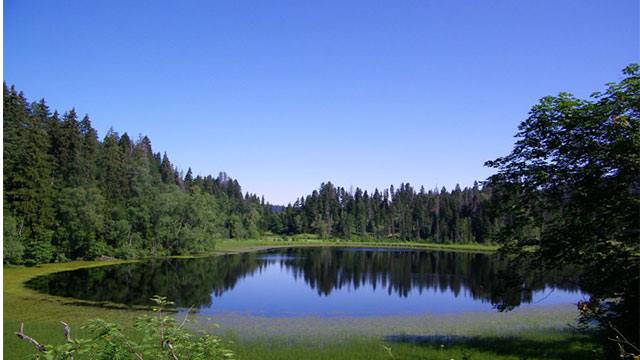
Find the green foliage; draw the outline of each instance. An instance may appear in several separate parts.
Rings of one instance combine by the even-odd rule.
[[[59,194],[56,206],[60,224],[56,236],[56,242],[68,258],[84,257],[91,259],[99,256],[106,247],[103,242],[102,235],[104,228],[104,218],[105,200],[98,188],[94,187],[76,187],[62,189]]]
[[[461,189],[458,185],[452,192],[445,189],[428,191],[422,188],[417,193],[410,184],[401,184],[397,190],[393,186],[381,192],[376,189],[372,196],[358,188],[353,192],[329,183],[321,184],[320,189],[288,206],[274,216],[270,215],[269,228],[273,233],[284,234],[314,233],[324,239],[334,237],[349,239],[353,237],[365,239],[391,239],[448,243],[491,242],[492,233],[499,227],[499,222],[491,209],[491,188],[481,188],[477,183],[471,188]]]
[[[6,212],[5,211],[3,219],[3,261],[6,263],[21,263],[24,251],[24,247],[22,243],[22,239],[19,231],[17,227],[16,219]]]
[[[47,124],[42,120],[48,117],[48,107],[42,102],[29,105],[22,94],[17,92],[14,88],[8,89],[4,85],[3,98],[4,118],[3,122],[4,136],[4,191],[5,205],[4,209],[10,211],[15,217],[20,219],[20,234],[25,240],[38,241],[45,241],[49,239],[48,232],[54,226],[52,202],[52,160],[48,150]],[[40,244],[46,248],[48,244]]]
[[[151,300],[157,305],[153,310],[156,314],[152,316],[145,315],[137,318],[135,324],[138,333],[132,336],[125,335],[119,326],[101,319],[94,319],[87,322],[83,327],[91,336],[73,339],[69,334],[65,343],[60,345],[45,345],[45,351],[35,354],[35,358],[51,360],[86,359],[98,360],[159,359],[176,359],[195,360],[218,359],[233,359],[234,355],[218,337],[207,334],[197,336],[184,328],[187,318],[179,325],[175,318],[162,313],[164,309],[173,304],[164,297],[154,296]],[[65,328],[65,332],[70,332],[70,328]]]
[[[637,255],[640,250],[640,76],[638,64],[624,69],[625,78],[618,83],[610,83],[605,93],[595,93],[590,100],[583,100],[566,93],[541,99],[539,104],[533,107],[528,118],[520,124],[515,147],[509,155],[486,163],[499,171],[490,179],[505,218],[505,226],[499,234],[505,250],[533,260],[535,268],[558,267],[575,264],[585,269],[581,284],[586,291],[592,294],[594,303],[606,308],[607,316],[592,319],[607,327],[610,321],[634,342],[640,343],[638,323],[640,305],[639,300],[640,267]]]
[[[51,242],[51,239],[53,235],[53,232],[48,232],[50,233],[44,235],[43,234],[44,238],[39,238],[26,242],[24,249],[24,256],[26,265],[34,265],[40,263],[44,263],[52,261],[56,259],[56,252],[54,247]]]
[[[214,247],[213,239],[218,238],[224,235],[224,229],[222,224],[219,204],[209,195],[197,190],[190,194],[183,191],[174,185],[169,185],[167,190],[159,195],[152,207],[151,216],[155,238],[161,247],[168,250],[173,254],[179,254],[191,252],[201,252]]]

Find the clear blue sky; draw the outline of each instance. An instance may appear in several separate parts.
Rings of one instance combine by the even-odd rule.
[[[156,151],[167,151],[172,161],[185,171],[190,165],[196,174],[215,174],[223,170],[239,180],[244,190],[261,194],[274,203],[286,203],[317,188],[321,182],[329,180],[344,187],[359,186],[370,190],[404,182],[427,187],[469,185],[488,176],[492,171],[483,167],[483,162],[509,152],[517,126],[540,97],[566,90],[584,98],[607,82],[620,79],[621,68],[640,59],[640,12],[638,0],[604,1],[452,1],[299,1],[43,1],[4,0],[4,79],[33,99],[46,98],[51,107],[63,111],[75,106],[81,114],[88,113],[102,138],[110,126],[120,133],[148,134]]]

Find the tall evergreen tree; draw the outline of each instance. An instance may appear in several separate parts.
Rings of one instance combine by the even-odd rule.
[[[5,209],[9,210],[15,216],[21,239],[28,242],[32,249],[43,249],[41,253],[30,252],[30,257],[39,261],[44,260],[49,260],[52,233],[51,229],[54,225],[54,213],[52,205],[52,163],[48,151],[48,137],[46,131],[46,125],[43,121],[47,119],[49,113],[45,103],[41,102],[32,113],[24,96],[13,89],[7,89],[5,84],[4,89],[4,119],[3,123],[5,148],[4,157],[4,185]]]
[[[86,114],[80,122],[80,131],[82,138],[81,149],[80,166],[82,182],[84,184],[88,184],[92,183],[97,179],[98,173],[97,165],[98,163],[99,148],[100,146],[97,131],[91,126],[91,122],[88,116]]]

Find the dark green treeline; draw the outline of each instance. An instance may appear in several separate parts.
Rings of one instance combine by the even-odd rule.
[[[358,237],[382,239],[421,240],[436,242],[459,242],[464,243],[475,242],[488,243],[501,222],[491,211],[491,192],[487,189],[480,189],[477,183],[471,188],[462,189],[458,186],[452,191],[447,191],[444,187],[440,190],[426,191],[423,186],[418,192],[408,184],[402,184],[396,190],[393,186],[380,192],[376,189],[372,194],[357,188],[353,191],[348,191],[329,182],[321,185],[320,189],[305,198],[301,198],[284,209],[280,217],[281,223],[274,225],[274,230],[288,234],[305,233],[316,233],[323,237],[336,237],[345,238]]]
[[[255,195],[243,194],[239,182],[222,173],[217,176],[194,176],[190,168],[185,175],[171,163],[168,156],[153,151],[150,139],[144,135],[133,140],[127,133],[119,134],[111,129],[101,141],[88,116],[80,118],[74,109],[62,114],[50,110],[44,99],[30,104],[21,92],[3,85],[4,121],[4,193],[4,262],[37,263],[80,258],[90,259],[105,255],[127,258],[148,255],[182,254],[207,251],[213,248],[215,239],[236,238],[255,238],[269,234],[289,235],[311,233],[323,237],[418,240],[441,242],[489,242],[500,221],[491,212],[491,192],[475,184],[472,188],[428,191],[415,191],[408,183],[370,194],[360,189],[347,191],[330,183],[322,184],[320,189],[284,208],[269,205]]]

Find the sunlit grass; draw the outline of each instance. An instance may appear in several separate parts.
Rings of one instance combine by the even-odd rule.
[[[3,346],[4,359],[26,359],[28,355],[33,353],[33,347],[27,343],[18,339],[14,333],[23,321],[25,325],[25,333],[44,343],[61,343],[64,339],[61,325],[58,321],[64,321],[70,324],[75,335],[79,332],[81,324],[92,318],[102,318],[111,320],[127,326],[132,326],[132,318],[142,313],[136,311],[90,306],[85,302],[43,294],[27,288],[23,285],[25,281],[37,276],[59,271],[123,263],[124,261],[83,261],[77,262],[54,264],[48,264],[32,267],[4,266],[3,289],[4,298],[3,300],[4,312],[3,333],[4,337]]]
[[[216,243],[216,249],[222,251],[244,250],[251,249],[274,246],[334,246],[359,247],[409,248],[415,249],[482,252],[492,252],[498,250],[498,245],[492,244],[474,244],[476,243],[462,244],[432,243],[424,242],[390,241],[386,240],[382,241],[374,241],[370,239],[355,239],[351,240],[337,239],[320,239],[314,235],[297,235],[290,237],[271,236],[261,239],[237,240],[222,240]]]

